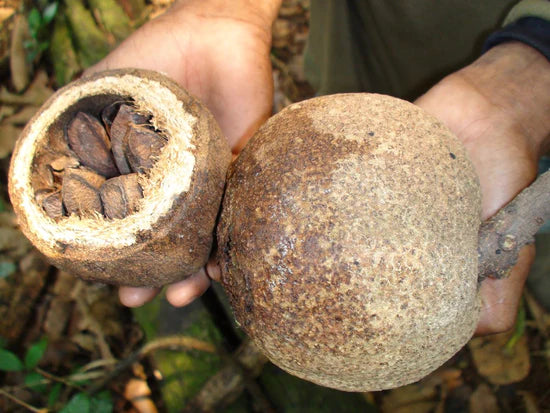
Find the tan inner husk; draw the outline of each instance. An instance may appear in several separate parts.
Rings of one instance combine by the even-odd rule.
[[[197,119],[186,111],[175,94],[159,82],[130,75],[105,77],[81,84],[68,89],[36,118],[30,127],[13,165],[14,187],[21,195],[21,207],[26,211],[29,230],[54,250],[58,243],[96,248],[110,247],[119,248],[135,244],[137,233],[150,230],[159,219],[171,210],[173,201],[189,189],[195,162],[193,152],[193,128]],[[63,129],[59,123],[60,118],[65,118],[68,111],[76,111],[77,103],[88,97],[101,95],[131,97],[137,110],[152,114],[152,125],[171,137],[164,147],[154,167],[140,178],[144,196],[137,212],[123,219],[107,220],[100,214],[90,218],[80,218],[74,215],[54,222],[35,201],[35,189],[31,184],[34,157],[41,147],[48,144],[53,134],[62,135]]]

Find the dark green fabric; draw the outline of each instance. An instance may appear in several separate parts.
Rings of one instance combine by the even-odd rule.
[[[483,42],[489,33],[499,28],[506,16],[518,0],[464,0],[460,1],[438,0],[311,0],[311,17],[310,36],[305,57],[305,67],[306,75],[319,94],[358,91],[367,91],[387,94],[411,100],[417,97],[444,76],[472,62],[480,53]]]

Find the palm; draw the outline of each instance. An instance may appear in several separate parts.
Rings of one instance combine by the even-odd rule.
[[[93,68],[94,71],[117,67],[136,67],[164,72],[205,103],[214,115],[235,151],[241,148],[246,140],[253,132],[270,114],[272,95],[271,67],[269,61],[269,40],[260,28],[227,18],[197,16],[188,14],[180,19],[170,15],[165,15],[143,27],[123,43],[103,61]]]
[[[507,121],[509,114],[502,112],[463,79],[455,77],[450,81],[443,81],[415,102],[441,120],[460,138],[469,154],[479,177],[482,193],[482,219],[487,219],[493,215],[536,177],[536,154],[526,145],[520,129],[510,128]],[[477,331],[478,335],[507,330],[513,324],[524,283],[534,256],[534,248],[530,246],[522,249],[517,263],[509,277],[501,280],[489,278],[481,284],[481,294],[483,302],[481,319]]]
[[[235,19],[201,15],[187,11],[183,14],[177,11],[165,15],[145,25],[124,42],[105,59],[92,68],[90,72],[116,68],[135,67],[163,72],[176,81],[205,104],[210,109],[228,140],[234,153],[238,153],[248,139],[270,114],[273,94],[269,55],[270,47],[270,32],[258,26]],[[174,305],[185,305],[204,292],[211,282],[204,269],[198,273],[167,288],[167,298]],[[122,302],[130,306],[142,305],[158,293],[157,289],[121,287],[119,294]],[[219,274],[216,266],[210,266],[209,275],[214,278]]]

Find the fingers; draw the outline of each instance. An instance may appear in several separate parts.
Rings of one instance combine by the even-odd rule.
[[[208,263],[205,269],[201,269],[199,272],[184,280],[173,284],[167,287],[166,294],[167,299],[173,306],[184,306],[189,304],[204,293],[210,285],[210,278],[219,281],[221,277],[220,269],[213,258]],[[119,292],[119,298],[121,303],[128,307],[138,307],[143,305],[152,300],[161,290],[156,288],[120,287]]]
[[[119,296],[120,302],[124,305],[128,307],[137,307],[141,306],[150,301],[159,293],[160,289],[154,288],[123,287],[120,287],[119,292]]]
[[[221,270],[216,260],[213,256],[209,261],[206,266],[206,272],[209,278],[219,282],[221,281]]]
[[[535,253],[535,247],[531,245],[523,248],[520,252],[517,263],[513,268],[509,277],[502,279],[495,279],[489,278],[483,281],[481,288],[482,306],[481,317],[476,330],[476,335],[485,335],[503,332],[511,329],[514,325],[525,281],[528,275],[530,267],[534,259]]]
[[[210,285],[210,280],[206,273],[205,269],[201,269],[199,272],[184,280],[170,285],[166,290],[166,298],[172,305],[177,307],[184,306],[190,303],[195,299],[201,296],[207,289]]]

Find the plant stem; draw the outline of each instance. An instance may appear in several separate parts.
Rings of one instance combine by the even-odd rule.
[[[152,341],[148,343],[115,366],[116,367],[98,383],[90,387],[87,392],[88,394],[92,395],[102,389],[109,383],[138,360],[155,351],[163,349],[170,349],[183,348],[189,350],[197,350],[212,353],[216,352],[216,347],[209,343],[189,337],[179,336],[168,336]]]
[[[75,388],[79,390],[79,391],[83,391],[82,387],[77,385],[73,382],[72,381],[62,377],[56,376],[52,374],[37,367],[35,369],[37,373],[38,373],[47,379],[51,381],[58,382],[64,384],[65,386]]]
[[[535,182],[521,192],[508,204],[504,207],[494,216],[481,225],[479,233],[479,267],[479,282],[488,277],[504,278],[508,275],[511,268],[517,261],[519,251],[523,246],[534,243],[534,236],[541,226],[550,219],[550,172],[545,172]]]
[[[0,394],[4,396],[12,401],[17,404],[35,413],[46,413],[49,411],[46,409],[39,409],[10,394],[4,390],[5,389],[0,388]]]

